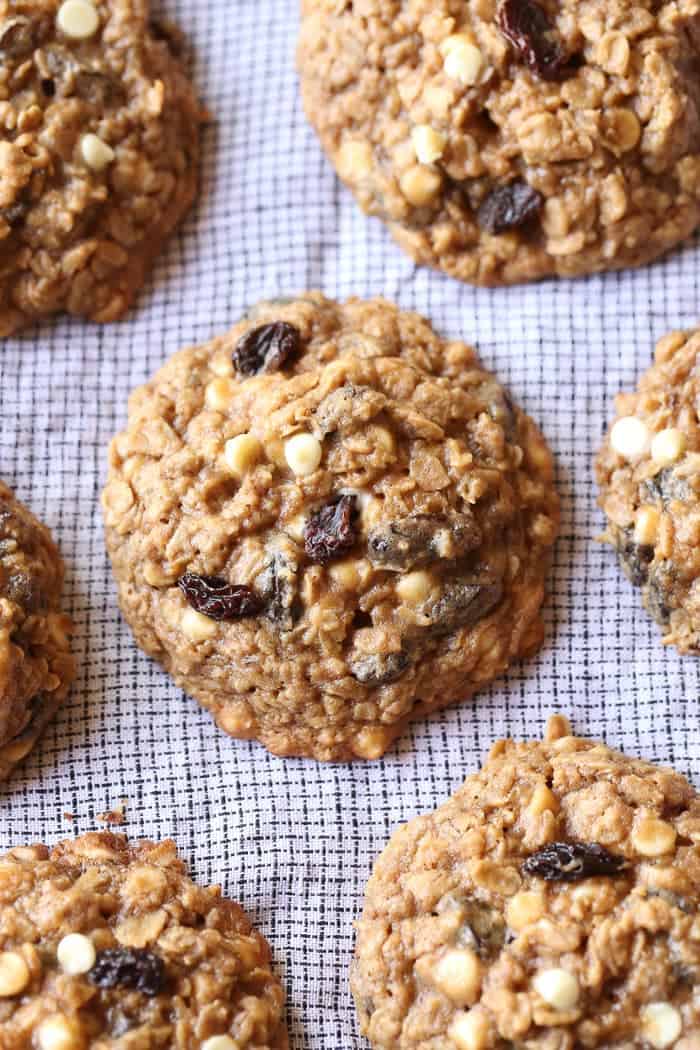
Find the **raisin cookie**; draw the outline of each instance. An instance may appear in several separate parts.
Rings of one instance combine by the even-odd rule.
[[[572,736],[565,718],[552,717],[543,743],[496,743],[485,765],[434,813],[414,819],[396,832],[376,863],[367,887],[351,978],[362,1031],[377,1050],[576,1050],[696,1049],[700,1044],[700,1003],[692,991],[700,978],[700,798],[682,775]]]
[[[6,778],[18,762],[26,756],[66,696],[75,674],[75,663],[69,648],[69,637],[72,632],[71,619],[59,610],[64,571],[62,559],[48,529],[24,506],[15,499],[10,489],[0,482],[0,779]]]
[[[141,647],[161,661],[178,683],[211,711],[220,727],[235,737],[258,739],[275,753],[337,760],[380,757],[410,719],[468,696],[541,644],[544,577],[559,518],[550,454],[535,424],[511,402],[499,383],[479,366],[472,350],[460,342],[443,342],[423,319],[380,300],[337,304],[313,293],[302,300],[261,304],[223,337],[176,354],[130,401],[128,427],[111,442],[109,479],[103,497],[108,542],[123,612]]]
[[[643,604],[662,630],[664,643],[675,645],[681,653],[700,653],[700,425],[698,413],[700,402],[700,331],[670,333],[656,345],[655,362],[641,378],[636,392],[620,394],[616,400],[617,418],[608,433],[595,465],[600,491],[599,502],[609,522],[602,538],[613,545],[629,580],[641,589]]]
[[[172,842],[130,846],[122,835],[93,832],[50,849],[40,846],[15,848],[0,859],[0,1050],[157,1050],[287,1050],[288,1040],[283,1018],[283,989],[270,967],[270,949],[239,905],[223,898],[218,887],[201,888],[190,880]]]
[[[149,22],[147,0],[0,0],[0,67],[4,76],[0,117],[0,338],[39,318],[63,310],[101,323],[121,318],[139,290],[162,243],[188,210],[196,190],[200,109],[177,56],[178,36]]]
[[[365,211],[383,218],[402,247],[415,258],[472,284],[499,285],[556,275],[567,277],[643,264],[685,239],[700,222],[700,17],[696,4],[640,0],[418,0],[304,0],[299,59],[305,109],[337,171]]]

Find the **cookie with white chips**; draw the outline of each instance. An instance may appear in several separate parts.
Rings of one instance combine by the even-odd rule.
[[[574,738],[565,718],[553,716],[543,742],[499,741],[480,771],[468,777],[452,798],[431,814],[414,819],[396,831],[376,863],[367,886],[351,979],[362,1031],[376,1050],[578,1050],[695,1050],[700,1044],[700,1004],[693,990],[700,978],[700,797],[681,774],[623,755],[600,743]]]
[[[664,643],[676,646],[681,653],[700,653],[700,427],[698,409],[700,402],[700,379],[697,372],[700,359],[700,330],[671,333],[657,343],[654,364],[642,375],[636,391],[620,394],[616,400],[617,417],[607,434],[595,466],[600,492],[598,501],[608,520],[603,538],[615,548],[627,577],[641,590],[643,604],[662,630]]]

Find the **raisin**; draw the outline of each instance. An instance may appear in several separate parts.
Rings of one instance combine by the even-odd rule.
[[[459,628],[470,627],[490,613],[501,600],[503,589],[501,580],[483,581],[476,579],[465,578],[446,582],[437,601],[424,611],[430,622],[427,629],[430,634],[438,636],[451,633]]]
[[[29,204],[25,201],[17,201],[11,205],[0,210],[0,215],[11,228],[15,227],[21,223],[29,210]]]
[[[497,12],[497,22],[502,33],[513,47],[517,55],[528,67],[531,71],[543,80],[554,81],[561,79],[569,73],[568,57],[563,51],[545,10],[536,0],[502,0]]]
[[[654,567],[654,571],[649,574],[645,591],[643,597],[644,605],[656,623],[664,629],[668,626],[671,613],[669,602],[673,586],[674,572],[671,562],[664,562]]]
[[[410,660],[407,654],[403,651],[396,653],[367,655],[350,661],[349,665],[352,675],[362,684],[377,686],[391,683],[399,678],[409,666]]]
[[[276,322],[258,327],[247,332],[238,342],[233,354],[233,362],[239,373],[246,376],[267,373],[280,370],[288,360],[298,354],[301,343],[301,335],[299,329],[286,322]]]
[[[98,953],[96,961],[87,976],[91,983],[102,988],[124,987],[134,989],[150,997],[158,995],[164,989],[166,978],[165,968],[162,958],[145,949],[118,948],[104,950]]]
[[[8,20],[0,28],[0,51],[12,58],[25,56],[34,49],[35,37],[34,27],[28,18],[19,16]]]
[[[407,571],[419,565],[442,559],[456,559],[481,545],[482,533],[472,514],[456,514],[451,517],[426,514],[413,514],[375,529],[368,536],[368,555],[374,566],[395,571]]]
[[[521,227],[539,214],[543,199],[540,194],[521,179],[496,188],[484,199],[477,212],[477,220],[480,228],[492,235],[501,234],[511,229]]]
[[[672,501],[686,502],[690,500],[694,494],[687,480],[678,477],[673,468],[669,467],[662,470],[653,477],[646,480],[643,485],[650,496],[662,500],[665,504]]]
[[[271,558],[265,569],[256,580],[257,587],[265,603],[265,615],[282,631],[291,631],[302,612],[298,592],[298,561],[295,553],[295,547],[288,541],[276,540],[271,547]]]
[[[191,607],[216,621],[231,621],[239,618],[258,615],[263,606],[261,599],[250,587],[243,585],[232,585],[222,577],[204,576],[193,573],[186,573],[178,581],[178,585]]]
[[[654,557],[654,550],[653,546],[635,543],[630,537],[630,531],[628,528],[617,542],[616,547],[620,562],[625,573],[633,585],[638,587],[643,585],[647,580],[649,573],[649,566]]]
[[[546,881],[575,881],[594,876],[614,876],[620,874],[627,866],[625,859],[612,854],[598,844],[555,842],[550,844],[528,857],[521,867],[524,874],[539,876]]]
[[[310,517],[304,531],[305,551],[310,560],[317,563],[324,564],[347,553],[355,544],[357,537],[355,523],[357,515],[356,498],[352,495],[341,495],[327,504]]]

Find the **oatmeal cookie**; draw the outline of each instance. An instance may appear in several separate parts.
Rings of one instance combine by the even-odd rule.
[[[537,428],[462,342],[443,342],[423,319],[380,300],[338,304],[311,293],[296,301],[261,303],[226,335],[177,354],[130,399],[128,427],[111,442],[109,480],[103,495],[107,537],[122,608],[141,648],[161,661],[178,683],[211,711],[220,727],[235,737],[258,739],[274,753],[337,760],[380,757],[410,719],[466,697],[541,644],[544,577],[559,518],[550,454]]]
[[[178,57],[177,35],[149,21],[148,0],[0,0],[0,199],[0,338],[39,318],[62,310],[103,323],[121,318],[131,304],[163,242],[188,210],[196,190],[199,126],[202,115]]]
[[[616,399],[617,419],[611,427],[596,461],[596,475],[600,488],[599,503],[607,518],[607,528],[602,538],[615,547],[624,570],[633,584],[641,589],[643,604],[662,630],[664,643],[675,645],[681,653],[700,653],[700,426],[697,408],[700,404],[700,331],[672,332],[656,345],[655,362],[641,378],[636,392],[620,394]]]
[[[397,830],[376,863],[367,887],[351,978],[362,1031],[377,1050],[638,1050],[695,1050],[700,1044],[700,1003],[692,991],[700,978],[700,798],[682,775],[624,755],[598,743],[575,738],[562,716],[552,717],[543,743],[498,742],[480,772],[469,776],[455,795],[432,814],[416,818]]]
[[[700,3],[692,0],[398,0],[302,0],[303,18],[298,57],[305,109],[337,171],[366,212],[383,218],[402,247],[415,258],[472,284],[499,285],[557,275],[567,277],[647,263],[689,236],[700,222]]]
[[[130,844],[123,836],[102,831],[63,842],[50,851],[44,846],[18,847],[0,858],[0,1050],[269,1050],[287,1050],[288,1040],[283,1018],[283,989],[271,969],[269,944],[253,928],[241,906],[223,898],[219,887],[201,888],[190,880],[172,842]]]
[[[28,509],[16,500],[8,487],[0,482],[0,779],[6,778],[18,762],[26,756],[66,696],[75,674],[75,663],[68,646],[73,623],[60,609],[64,569],[60,554],[47,528],[35,518]]]

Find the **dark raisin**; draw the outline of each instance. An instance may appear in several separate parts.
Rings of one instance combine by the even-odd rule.
[[[190,605],[197,611],[217,621],[232,621],[243,617],[256,616],[262,609],[263,603],[259,596],[248,586],[231,584],[221,577],[199,575],[194,573],[186,573],[178,581],[178,585]]]
[[[656,623],[664,629],[668,626],[671,613],[671,607],[669,603],[673,586],[674,571],[670,562],[657,564],[649,574],[643,596],[644,605]]]
[[[5,596],[12,602],[18,605],[27,613],[35,612],[46,603],[39,583],[37,579],[21,572],[9,574],[4,587],[0,587],[0,594],[4,590]]]
[[[304,530],[305,551],[311,561],[322,564],[326,563],[347,553],[355,544],[357,537],[355,523],[357,516],[356,497],[352,495],[342,495],[327,504],[311,516]]]
[[[301,612],[301,606],[298,593],[298,562],[295,552],[295,548],[291,543],[279,540],[271,547],[270,560],[265,569],[256,580],[257,587],[264,601],[266,615],[281,631],[290,631],[298,619]]]
[[[18,201],[13,204],[5,208],[0,210],[0,215],[9,226],[13,228],[20,224],[26,215],[29,209],[29,204],[25,201]]]
[[[625,530],[617,540],[616,547],[620,562],[626,575],[635,586],[641,586],[646,582],[649,572],[649,566],[654,557],[654,550],[652,546],[635,543],[631,537],[630,530]]]
[[[33,50],[35,42],[35,34],[34,27],[28,18],[19,16],[8,20],[0,28],[0,51],[10,57],[21,57],[28,54]]]
[[[247,376],[266,373],[280,370],[289,359],[297,355],[300,349],[301,337],[299,329],[286,322],[276,322],[258,327],[249,331],[239,340],[233,353],[233,363],[240,374]]]
[[[484,199],[477,212],[477,220],[480,228],[492,235],[497,235],[522,226],[538,215],[543,201],[542,195],[521,179],[496,188]]]
[[[643,485],[651,498],[659,499],[666,503],[673,501],[685,502],[690,500],[694,494],[687,479],[679,478],[672,467],[667,467],[653,477],[646,480]]]
[[[538,876],[547,881],[560,881],[571,882],[594,876],[614,876],[620,874],[627,866],[627,862],[622,858],[612,854],[598,844],[556,842],[550,844],[528,857],[521,867],[525,874]]]
[[[428,631],[437,636],[450,633],[460,628],[470,627],[490,613],[501,600],[503,589],[501,580],[483,581],[465,578],[444,582],[440,596],[436,602],[423,610],[425,614],[430,620]]]
[[[56,91],[56,86],[54,80],[48,77],[41,79],[41,88],[44,95],[48,98],[54,98]]]
[[[504,946],[506,939],[506,928],[504,922],[495,909],[484,903],[470,899],[459,902],[464,915],[464,919],[457,932],[457,944],[461,947],[470,947],[481,957],[485,959],[494,958]]]
[[[150,997],[158,995],[164,989],[166,978],[165,968],[162,958],[145,949],[136,949],[119,948],[102,950],[98,955],[94,965],[87,975],[91,983],[102,988],[124,987],[134,989]]]
[[[555,81],[563,78],[570,73],[568,57],[562,49],[545,9],[535,0],[501,0],[497,13],[497,22],[502,33],[512,46],[518,56],[534,74],[544,80]]]
[[[352,674],[360,683],[375,686],[388,684],[398,679],[406,670],[410,663],[409,655],[402,651],[397,653],[367,655],[348,662]]]
[[[395,571],[409,570],[419,565],[442,559],[456,559],[478,547],[482,540],[482,533],[474,517],[467,512],[450,517],[426,514],[414,514],[376,528],[368,535],[368,554],[373,565]]]

